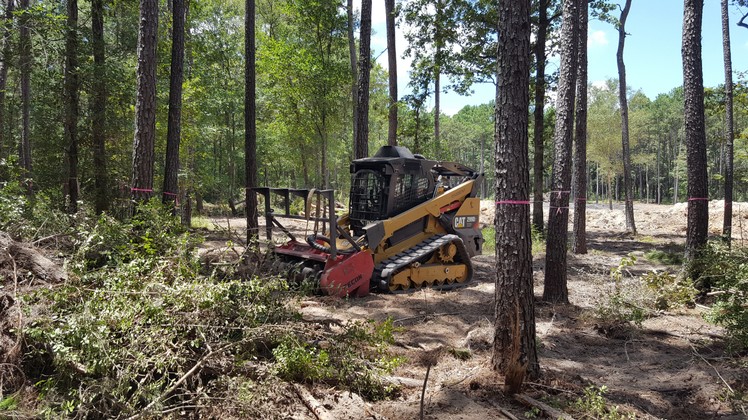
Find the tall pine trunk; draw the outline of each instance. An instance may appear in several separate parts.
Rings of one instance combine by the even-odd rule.
[[[725,151],[724,180],[724,206],[723,235],[728,244],[731,239],[733,190],[734,132],[733,93],[732,66],[730,44],[729,17],[727,0],[721,0],[723,51],[724,60],[726,109],[725,132],[726,142]]]
[[[572,145],[576,76],[578,57],[577,51],[578,41],[578,0],[563,0],[563,19],[560,43],[561,57],[558,89],[557,112],[554,141],[555,150],[552,175],[551,202],[549,213],[548,235],[546,250],[546,267],[543,300],[553,302],[568,302],[567,275],[567,246],[572,157],[571,153]]]
[[[79,113],[79,101],[78,92],[79,88],[78,75],[78,61],[77,57],[78,51],[78,5],[77,0],[67,0],[67,16],[66,49],[65,53],[66,61],[64,75],[64,101],[65,105],[64,136],[68,174],[67,181],[67,209],[69,213],[76,213],[78,209],[79,192],[78,171],[78,151],[77,128]]]
[[[21,131],[21,139],[19,145],[19,157],[21,184],[29,195],[33,195],[31,149],[30,136],[30,84],[32,57],[30,29],[29,26],[30,17],[29,6],[29,0],[20,0],[20,7],[22,14],[20,19],[19,58],[19,63],[21,83],[21,116],[22,120]]]
[[[358,103],[357,135],[355,143],[355,159],[368,157],[368,137],[369,131],[368,127],[369,111],[369,92],[371,61],[371,52],[370,48],[371,36],[371,24],[372,0],[362,0],[360,39],[359,66]]]
[[[626,36],[625,29],[626,21],[630,10],[631,0],[626,0],[620,19],[618,28],[619,34],[619,40],[617,54],[617,62],[619,77],[619,100],[622,123],[622,141],[623,161],[624,171],[623,178],[625,202],[625,214],[627,231],[636,235],[636,230],[633,205],[631,171],[631,161],[629,141],[629,124],[626,75],[625,65],[623,56]]]
[[[259,237],[259,228],[257,210],[257,201],[256,194],[250,189],[257,186],[257,161],[256,150],[257,146],[256,119],[256,46],[255,33],[256,27],[255,0],[246,0],[245,7],[245,54],[246,58],[245,71],[245,110],[244,114],[245,132],[245,207],[247,222],[247,245],[255,242]]]
[[[387,38],[388,60],[389,86],[388,145],[394,146],[397,145],[398,109],[397,63],[396,39],[395,12],[395,0],[385,0]]]
[[[543,232],[544,227],[543,206],[544,152],[544,117],[545,89],[546,43],[549,23],[548,14],[549,0],[539,0],[539,9],[537,37],[534,53],[536,62],[535,92],[534,125],[533,139],[534,147],[534,169],[533,224],[538,232]]]
[[[499,3],[499,32],[505,35],[498,49],[498,69],[495,118],[496,176],[496,248],[495,327],[492,360],[493,367],[505,376],[505,385],[509,394],[518,393],[526,376],[532,379],[540,375],[536,348],[531,243],[531,228],[529,204],[530,191],[528,145],[528,125],[530,50],[529,0],[515,0]]]
[[[0,159],[4,159],[6,156],[5,148],[12,143],[10,138],[6,136],[6,130],[5,126],[6,116],[5,94],[7,82],[8,69],[11,52],[11,33],[13,22],[14,0],[6,0],[5,17],[4,15],[5,22],[3,26],[2,45],[2,57],[0,60]],[[0,182],[5,179],[0,178]]]
[[[158,0],[140,0],[140,20],[138,42],[137,95],[135,112],[136,117],[133,152],[131,195],[134,200],[141,201],[149,199],[153,193],[156,111],[156,57],[158,18]]]
[[[103,4],[104,0],[92,0],[91,8],[92,30],[92,44],[94,63],[94,71],[91,113],[92,117],[92,130],[94,185],[95,193],[94,204],[96,213],[100,214],[108,209],[108,202],[105,135],[106,119],[106,105],[107,101],[105,55]]]
[[[588,5],[587,0],[579,0],[578,70],[576,88],[575,140],[574,159],[575,165],[572,182],[575,193],[575,207],[573,227],[573,240],[572,251],[576,254],[587,254],[586,231],[587,176],[587,69]]]
[[[696,258],[699,251],[706,245],[708,221],[708,198],[707,165],[703,81],[701,36],[703,8],[703,0],[684,0],[684,7],[682,54],[683,64],[685,133],[687,149],[687,192],[688,206],[686,252],[686,260],[690,263]],[[689,268],[691,278],[695,279],[698,273]],[[687,264],[692,268],[695,264]]]
[[[348,23],[347,27],[349,52],[352,80],[351,90],[353,129],[354,154],[355,156],[356,145],[355,143],[358,137],[358,75],[355,38],[354,31],[353,0],[347,0],[347,17]]]
[[[179,160],[179,152],[181,136],[181,117],[184,50],[185,22],[185,11],[184,0],[172,0],[172,32],[171,65],[168,120],[165,171],[163,184],[162,199],[163,204],[171,202],[176,203],[179,192],[178,184]]]

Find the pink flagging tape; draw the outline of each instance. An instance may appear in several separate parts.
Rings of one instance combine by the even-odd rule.
[[[164,195],[173,196],[173,197],[177,197],[178,195],[177,193],[167,192],[163,192]]]
[[[151,189],[132,188],[131,188],[131,191],[134,192],[153,192],[153,190]]]
[[[501,201],[496,201],[497,206],[498,205],[504,204],[515,205],[530,205],[531,203],[530,201],[520,200],[503,200]]]
[[[709,201],[709,198],[689,198],[688,201]]]

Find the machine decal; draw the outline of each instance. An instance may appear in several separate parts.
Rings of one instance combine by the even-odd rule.
[[[454,218],[454,228],[457,229],[471,228],[476,224],[478,220],[478,216],[458,216]]]

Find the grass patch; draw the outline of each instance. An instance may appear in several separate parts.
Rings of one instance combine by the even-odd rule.
[[[650,261],[660,263],[666,265],[683,265],[683,251],[665,250],[661,250],[655,249],[647,252],[643,255]]]
[[[483,250],[483,255],[488,255],[495,254],[495,244],[496,246],[495,228],[492,226],[482,228],[482,234],[484,239]],[[541,233],[537,232],[533,226],[531,234],[532,242],[532,255],[537,255],[545,252],[546,244],[545,239]]]
[[[192,217],[191,224],[191,228],[197,229],[214,230],[214,224],[208,217],[196,215]]]

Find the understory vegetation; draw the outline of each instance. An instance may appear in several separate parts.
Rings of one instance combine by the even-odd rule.
[[[303,321],[296,310],[303,296],[279,277],[246,275],[239,262],[215,265],[201,263],[196,251],[200,238],[182,228],[169,210],[155,201],[138,207],[135,216],[123,222],[106,215],[96,218],[83,211],[74,219],[61,214],[39,198],[34,204],[16,200],[14,205],[3,193],[0,206],[18,216],[1,220],[3,228],[30,242],[54,230],[65,240],[60,255],[64,259],[69,277],[63,284],[48,284],[21,270],[15,273],[15,285],[6,283],[0,292],[11,290],[20,310],[11,327],[1,329],[23,347],[17,350],[13,370],[3,369],[0,385],[0,415],[95,418],[127,417],[140,414],[158,416],[169,413],[233,413],[238,416],[261,416],[273,407],[254,404],[274,388],[256,387],[252,383],[325,382],[374,400],[394,395],[396,388],[381,379],[403,361],[387,352],[395,331],[391,321],[376,323],[361,322]],[[22,214],[41,215],[23,219]]]

